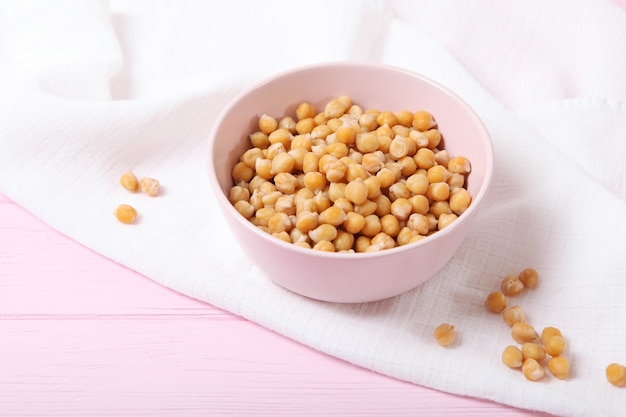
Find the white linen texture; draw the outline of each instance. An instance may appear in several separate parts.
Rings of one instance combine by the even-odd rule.
[[[626,407],[625,391],[607,383],[604,370],[610,362],[626,363],[626,75],[626,13],[620,4],[608,0],[499,2],[491,1],[329,1],[305,2],[236,0],[227,2],[113,0],[0,1],[0,191],[57,230],[97,252],[179,292],[224,309],[323,352],[386,375],[436,389],[561,416],[619,416]],[[326,61],[375,62],[398,66],[426,75],[454,90],[476,110],[492,136],[495,150],[494,182],[473,229],[453,259],[427,283],[395,298],[365,304],[333,304],[306,299],[276,286],[245,258],[222,221],[206,176],[206,140],[213,121],[227,102],[244,89],[281,70]],[[514,343],[500,315],[488,313],[483,305],[487,293],[498,289],[501,278],[530,266],[540,272],[541,284],[511,301],[524,307],[530,323],[539,330],[546,326],[560,327],[567,341],[572,375],[566,382],[550,376],[535,384],[501,363],[500,355],[505,346]],[[118,183],[121,174],[128,170],[160,179],[164,191],[156,198],[126,192]],[[444,349],[433,341],[433,328],[444,321],[455,324],[459,337],[454,345]],[[140,213],[139,223],[131,227],[119,224],[112,212],[122,202],[134,205]]]

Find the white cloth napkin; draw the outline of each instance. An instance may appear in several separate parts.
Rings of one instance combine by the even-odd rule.
[[[609,385],[603,372],[610,362],[626,363],[626,125],[626,13],[619,4],[608,0],[499,2],[409,1],[231,1],[227,2],[155,1],[32,0],[0,3],[0,191],[66,235],[172,289],[220,307],[319,350],[383,374],[441,390],[565,416],[618,416],[626,408],[626,391]],[[275,72],[303,64],[340,60],[382,62],[418,71],[454,89],[474,107],[489,128],[495,147],[495,182],[476,225],[455,257],[429,282],[396,298],[366,304],[346,305],[312,301],[279,288],[247,261],[223,225],[206,178],[205,153],[207,135],[218,112],[240,90]],[[516,298],[535,327],[558,326],[567,338],[572,371],[568,382],[549,377],[534,383],[500,363],[500,352],[513,341],[501,316],[485,312],[484,300],[506,274],[518,272],[531,265],[541,274],[541,286]],[[117,180],[128,170],[160,179],[164,192],[156,198],[125,192]],[[441,322],[455,323],[459,336],[455,345],[444,349],[433,342],[433,328]],[[112,213],[119,203],[133,204],[141,214],[137,225],[119,225]]]

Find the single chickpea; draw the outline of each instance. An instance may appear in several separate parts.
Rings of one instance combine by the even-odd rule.
[[[441,230],[447,227],[455,221],[456,221],[458,217],[457,215],[453,213],[447,214],[448,213],[444,213],[439,216],[438,220],[438,224],[437,226],[438,230]]]
[[[501,290],[504,295],[509,296],[513,296],[517,295],[522,292],[524,288],[524,284],[520,281],[517,275],[513,274],[509,274],[502,280],[501,285]]]
[[[286,213],[280,212],[275,212],[268,220],[267,226],[270,233],[279,233],[284,231],[288,231],[291,229],[292,225],[291,221]]]
[[[431,149],[438,147],[442,139],[442,135],[438,129],[434,128],[435,129],[430,129],[423,132],[426,137],[428,141],[427,147]],[[449,158],[445,163],[439,162],[443,165],[447,166]]]
[[[557,356],[551,358],[548,362],[548,368],[551,373],[557,378],[563,380],[567,380],[569,377],[570,365],[569,361],[566,357],[562,356]]]
[[[388,153],[394,160],[398,160],[408,155],[410,149],[407,138],[398,135],[390,142]]]
[[[388,188],[388,195],[391,201],[394,201],[400,198],[409,199],[412,195],[411,191],[408,188],[405,183],[401,182],[397,182],[393,184]]]
[[[373,214],[365,216],[365,223],[363,227],[360,232],[364,236],[372,238],[380,232],[382,228],[379,217]]]
[[[385,165],[384,158],[384,154],[381,152],[369,152],[363,154],[361,164],[364,169],[371,174],[375,174],[379,172]],[[395,173],[393,180],[395,183]]]
[[[381,111],[376,117],[376,121],[379,126],[388,125],[386,126],[392,127],[396,125],[397,123],[397,119],[394,113],[393,113],[389,111]]]
[[[352,128],[347,126],[343,126],[338,128],[336,132],[336,137],[338,142],[350,145],[354,144],[356,140],[357,132]]]
[[[117,219],[121,222],[125,224],[130,224],[134,223],[137,217],[137,212],[135,208],[129,205],[125,204],[120,204],[117,208],[115,212]]]
[[[365,225],[366,221],[364,216],[358,213],[354,212],[348,212],[346,219],[343,224],[343,228],[348,232],[355,234],[360,233]]]
[[[375,202],[376,206],[375,214],[382,218],[384,216],[391,213],[391,200],[385,194],[381,194],[373,200]]]
[[[428,170],[437,164],[435,153],[431,149],[425,148],[419,148],[413,158],[418,168],[424,169]]]
[[[367,252],[367,250],[371,245],[371,237],[361,235],[356,238],[355,245],[354,245],[356,253],[363,253]]]
[[[309,236],[313,242],[317,243],[323,240],[329,241],[329,242],[335,239],[337,235],[337,228],[330,224],[321,224],[314,229],[308,232]]]
[[[310,134],[316,126],[315,122],[313,118],[304,118],[306,119],[301,119],[296,123],[296,127],[295,129],[297,134],[302,135],[309,135],[309,139],[310,138]]]
[[[429,214],[430,214],[434,215],[438,220],[441,216],[441,215],[448,214],[453,214],[448,202],[444,200],[445,201],[433,201],[430,206],[429,209]]]
[[[528,380],[533,381],[537,381],[545,376],[545,370],[543,366],[536,360],[532,358],[524,360],[522,367],[522,371],[524,375]]]
[[[354,211],[363,215],[364,216],[368,216],[377,212],[377,204],[373,201],[369,200],[365,200],[364,202],[358,205],[354,204]]]
[[[514,340],[519,343],[533,342],[536,343],[540,340],[539,336],[534,328],[530,324],[523,322],[518,322],[513,324],[512,328],[511,335]]]
[[[448,346],[454,342],[456,338],[456,330],[455,326],[447,323],[443,323],[436,327],[433,335],[437,342],[442,346]]]
[[[315,171],[313,172],[307,172],[304,177],[304,184],[306,188],[314,192],[321,191],[327,185],[327,181],[324,175],[319,172]]]
[[[431,183],[428,188],[426,192],[426,196],[431,200],[436,201],[447,201],[450,195],[450,189],[449,185],[445,182],[438,182],[434,183]]]
[[[532,358],[538,361],[538,362],[542,362],[546,357],[546,353],[544,347],[537,343],[533,342],[524,342],[521,349],[524,359]]]
[[[460,215],[468,209],[470,205],[472,200],[471,195],[465,188],[460,188],[450,196],[449,203],[451,209],[455,214]]]
[[[249,137],[251,145],[260,149],[266,149],[270,144],[268,135],[260,131],[250,133]]]
[[[553,357],[559,356],[563,353],[567,346],[565,339],[560,335],[554,335],[549,337],[544,344],[545,349],[547,354]]]
[[[365,132],[363,133],[357,134],[356,139],[356,146],[357,150],[363,153],[370,153],[378,150],[379,146],[379,140],[377,135],[373,133],[369,132]]]
[[[273,132],[278,128],[278,121],[274,118],[268,115],[264,114],[259,118],[258,126],[261,132],[262,132],[268,135]]]
[[[343,230],[338,229],[337,235],[333,242],[334,246],[337,251],[346,251],[350,250],[354,247],[355,238],[353,234]]]
[[[525,268],[519,275],[519,279],[524,283],[525,287],[530,288],[534,288],[537,286],[539,278],[538,274],[536,270],[532,268]]]
[[[448,163],[448,170],[453,173],[467,174],[471,171],[471,167],[470,163],[468,159],[462,156],[458,156],[451,159]]]
[[[396,242],[392,237],[381,231],[374,236],[372,238],[370,242],[371,244],[370,248],[368,248],[368,251],[377,250],[383,250],[390,249],[396,246]]]
[[[418,169],[416,164],[414,160],[411,156],[407,155],[399,159],[398,162],[400,164],[401,168],[401,175],[406,178],[415,173]]]
[[[263,152],[260,148],[254,147],[249,149],[241,156],[240,160],[246,164],[250,168],[254,169],[256,164],[256,160],[260,158],[264,158]]]
[[[405,226],[406,227],[402,227],[398,234],[396,238],[398,245],[401,246],[411,243],[413,238],[417,237],[415,236],[420,236],[418,232],[417,231]]]
[[[507,298],[503,293],[499,292],[491,292],[487,297],[485,304],[486,308],[491,312],[495,313],[499,313],[503,311],[507,306]]]
[[[353,181],[349,182],[346,187],[345,193],[345,197],[350,201],[356,205],[362,204],[367,199],[368,193],[368,187],[361,178],[358,178]]]
[[[412,212],[412,205],[410,201],[406,198],[398,198],[391,203],[391,213],[395,216],[400,220],[407,220]]]
[[[422,132],[430,129],[436,126],[436,123],[432,115],[428,112],[424,110],[417,110],[414,114],[412,125],[415,129]]]
[[[391,186],[396,180],[395,175],[390,169],[386,167],[382,167],[376,172],[376,176],[380,179],[381,184],[381,188],[387,188]]]
[[[430,224],[428,219],[426,215],[424,215],[417,213],[412,213],[408,219],[406,226],[410,229],[414,230],[421,235],[426,235],[430,230]]]
[[[347,218],[347,214],[339,207],[335,206],[331,206],[319,214],[319,222],[322,224],[326,223],[337,227],[344,223]]]
[[[243,182],[249,182],[253,178],[254,174],[254,170],[248,166],[243,162],[240,161],[234,165],[232,170],[231,175],[233,179],[236,183]],[[142,178],[141,183],[142,191],[145,186],[147,191],[150,187],[155,185],[153,182],[157,180]],[[158,184],[156,184],[156,190],[158,194]],[[265,161],[263,160],[256,160],[259,161]],[[271,162],[270,167],[271,169]]]
[[[427,170],[427,177],[430,183],[446,182],[450,175],[449,171],[445,167],[441,165],[435,165]]]
[[[296,116],[298,120],[301,120],[307,118],[313,118],[317,114],[317,110],[315,106],[312,104],[307,102],[303,102],[298,105],[298,106],[296,110]]]
[[[512,306],[505,309],[502,313],[503,319],[508,326],[511,327],[516,323],[521,322],[525,322],[526,318],[525,312],[521,306]]]
[[[612,363],[606,367],[606,372],[605,370],[607,380],[613,385],[617,387],[622,387],[626,386],[626,367],[620,364],[616,363]]]
[[[319,223],[318,216],[319,216],[317,212],[309,211],[302,211],[296,215],[296,222],[295,227],[303,233],[307,233],[318,227]]]
[[[508,345],[502,353],[501,358],[505,365],[511,368],[521,368],[524,360],[523,355],[520,349],[513,345]]]
[[[391,214],[388,214],[381,217],[380,216],[381,232],[393,237],[397,236],[400,230],[400,223],[397,217]]]
[[[289,130],[283,128],[279,128],[274,131],[268,135],[268,139],[270,143],[270,145],[279,143],[283,145],[284,149],[286,150],[290,149],[290,146],[293,135]]]
[[[400,110],[394,113],[395,117],[398,124],[409,128],[412,127],[412,123],[414,117],[412,112],[408,110]]]
[[[359,178],[365,181],[370,175],[364,166],[358,163],[352,163],[347,165],[345,179],[349,182],[353,181]]]
[[[540,336],[541,341],[544,345],[548,344],[549,339],[553,337],[554,336],[563,336],[561,330],[555,327],[549,326],[543,329],[541,333],[541,338]]]
[[[413,194],[420,195],[424,195],[428,190],[429,186],[429,182],[427,176],[420,173],[415,173],[407,178],[406,182],[406,186]]]
[[[353,208],[352,204],[345,197],[345,191],[347,184],[340,182],[330,182],[327,187],[328,195],[329,199],[334,203],[338,200],[342,199],[347,201],[351,206]]]
[[[120,183],[125,189],[129,191],[134,192],[138,191],[139,187],[139,184],[137,178],[133,172],[129,171],[125,173],[120,177]]]
[[[253,216],[255,211],[255,207],[249,202],[244,200],[238,200],[240,201],[236,201],[233,205],[236,210],[245,218],[249,220]]]
[[[413,207],[411,212],[425,215],[429,213],[430,208],[430,204],[427,198],[423,195],[414,195],[408,199]]]
[[[295,176],[290,173],[285,172],[281,172],[274,177],[274,181],[276,186],[278,190],[285,194],[293,194],[297,187],[298,181]]]
[[[294,169],[296,162],[294,157],[290,154],[286,152],[283,152],[276,155],[272,160],[270,172],[275,175],[279,173],[291,173]]]
[[[326,117],[328,119],[341,117],[346,111],[348,108],[342,102],[337,99],[333,99],[326,104],[324,112]]]
[[[296,122],[293,118],[289,116],[284,116],[286,117],[281,118],[278,123],[278,127],[281,128],[289,130],[292,134],[296,134]]]

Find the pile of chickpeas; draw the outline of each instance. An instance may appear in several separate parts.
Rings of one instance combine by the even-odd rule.
[[[566,354],[567,343],[560,329],[553,326],[544,327],[540,333],[526,319],[526,313],[520,305],[510,305],[510,301],[525,290],[537,288],[539,281],[539,275],[534,268],[529,267],[517,274],[509,274],[500,281],[500,290],[489,293],[486,298],[484,303],[487,310],[492,313],[501,314],[504,321],[511,329],[510,335],[515,344],[508,344],[501,353],[501,361],[509,368],[520,370],[526,379],[533,381],[540,381],[547,375],[546,368],[556,379],[567,380],[570,376],[570,362]],[[433,337],[442,346],[449,346],[455,342],[457,329],[453,324],[443,323],[434,328]],[[617,387],[626,387],[626,366],[618,363],[611,363],[606,368],[605,372],[608,382]]]
[[[239,213],[262,230],[289,243],[316,250],[336,252],[367,252],[384,250],[418,241],[450,225],[469,207],[472,198],[466,187],[466,180],[471,168],[470,161],[462,156],[452,157],[443,147],[442,135],[432,114],[424,110],[410,111],[365,110],[345,95],[331,100],[319,111],[312,103],[303,102],[298,105],[294,117],[288,115],[278,118],[265,114],[259,117],[258,129],[249,135],[250,147],[242,154],[232,170],[233,185],[229,193],[229,199]]]

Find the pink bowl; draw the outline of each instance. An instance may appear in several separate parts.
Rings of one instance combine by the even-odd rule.
[[[256,265],[274,282],[300,295],[331,302],[365,302],[383,299],[401,294],[425,282],[444,266],[459,248],[471,226],[490,185],[493,169],[493,149],[488,132],[475,112],[453,92],[431,80],[404,69],[381,65],[353,63],[325,63],[294,69],[274,76],[238,95],[223,111],[213,125],[208,142],[208,176],[224,217],[245,254]],[[347,95],[364,108],[375,108],[394,111],[405,109],[413,111],[424,109],[429,111],[435,116],[445,141],[445,147],[452,156],[463,155],[471,161],[472,171],[468,178],[467,187],[473,197],[472,204],[455,222],[425,239],[412,244],[372,253],[331,253],[302,248],[282,241],[258,229],[236,211],[228,200],[229,191],[232,186],[231,169],[241,155],[249,146],[248,134],[254,130],[259,117],[264,113],[277,117],[295,113],[296,105],[307,100],[322,109],[327,102],[341,95]]]

